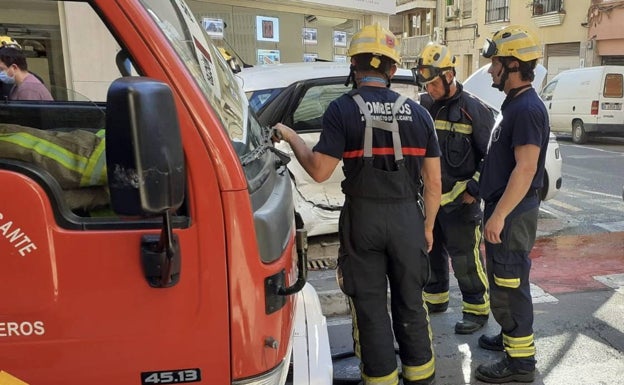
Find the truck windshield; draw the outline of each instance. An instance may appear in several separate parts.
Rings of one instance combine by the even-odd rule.
[[[247,156],[263,145],[264,141],[261,127],[255,120],[254,114],[250,114],[248,102],[243,91],[226,62],[212,43],[209,37],[196,20],[194,15],[184,2],[177,0],[142,0],[141,2],[167,38],[184,63],[188,70],[193,76],[211,105],[216,111],[232,142],[234,147],[240,158]]]

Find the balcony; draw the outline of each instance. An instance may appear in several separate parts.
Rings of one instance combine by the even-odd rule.
[[[563,8],[563,0],[535,0],[528,3],[527,6],[531,8],[533,22],[539,27],[543,27],[561,25],[565,17],[565,11]]]
[[[419,36],[415,36],[403,38],[401,42],[401,50],[402,66],[405,68],[410,68],[415,66],[417,60],[420,53],[428,42],[432,41],[431,36],[427,35],[421,35]]]

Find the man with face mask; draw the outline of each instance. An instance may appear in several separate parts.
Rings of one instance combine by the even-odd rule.
[[[417,81],[428,92],[420,96],[420,104],[426,108],[433,117],[442,155],[441,159],[442,173],[442,201],[435,221],[433,249],[430,254],[431,276],[423,294],[430,313],[445,312],[449,302],[449,256],[462,294],[462,319],[455,324],[456,334],[472,334],[486,324],[489,314],[489,298],[487,278],[479,246],[481,241],[481,213],[478,181],[481,162],[485,155],[494,120],[492,112],[479,100],[463,90],[463,86],[455,78],[456,59],[447,46],[435,43],[428,43],[420,55],[417,66],[412,70]]]
[[[52,96],[40,79],[28,71],[26,58],[22,51],[16,47],[4,45],[0,50],[0,78],[4,83],[13,84],[8,95],[8,100],[53,100]]]
[[[0,100],[7,100],[9,96],[11,90],[15,82],[13,78],[9,77],[5,71],[0,71]],[[0,36],[0,48],[6,47],[9,48],[14,48],[20,50],[22,49],[18,42],[9,36]]]

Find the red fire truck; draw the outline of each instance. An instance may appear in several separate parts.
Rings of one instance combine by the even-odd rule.
[[[0,102],[0,126],[20,126],[72,135],[83,131],[105,136],[102,161],[85,165],[91,176],[101,172],[105,185],[65,189],[43,164],[27,157],[9,158],[0,153],[0,384],[64,385],[205,383],[210,384],[330,384],[332,373],[326,324],[314,289],[305,282],[305,234],[297,230],[286,158],[272,147],[269,129],[258,124],[234,75],[183,0],[102,0],[78,1],[24,0],[3,3],[0,28],[18,42],[32,72],[40,76],[55,100],[51,101],[4,100]],[[4,144],[21,146],[62,165],[70,157],[63,147],[30,146],[31,138]],[[80,203],[103,191],[109,199],[107,206],[95,208]]]

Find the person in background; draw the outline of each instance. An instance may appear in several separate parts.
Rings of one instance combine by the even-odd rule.
[[[22,51],[16,48],[7,46],[0,48],[0,78],[5,82],[10,83],[14,83],[10,91],[8,100],[53,100],[52,96],[44,84],[35,76],[28,71],[26,58]]]
[[[329,178],[339,161],[343,159],[345,178],[342,183],[345,200],[339,222],[339,271],[342,275],[342,289],[349,297],[352,306],[354,350],[361,361],[361,375],[364,384],[380,384],[397,385],[399,380],[394,340],[398,341],[404,385],[433,384],[435,373],[435,363],[429,321],[421,293],[429,275],[428,250],[432,248],[434,219],[440,203],[441,187],[439,148],[431,116],[415,102],[391,90],[389,86],[400,59],[394,35],[377,24],[365,26],[353,36],[348,51],[351,61],[351,70],[347,84],[352,81],[356,89],[332,101],[325,112],[319,141],[313,149],[308,148],[294,130],[280,123],[274,126],[278,137],[288,142],[301,165],[315,181],[321,182]],[[424,213],[419,198],[421,176],[424,183]],[[387,295],[388,281],[391,289],[391,320],[387,308]]]
[[[485,155],[494,120],[492,111],[476,98],[463,90],[463,86],[455,78],[456,59],[445,45],[429,42],[420,55],[417,67],[412,69],[416,80],[428,92],[421,95],[420,102],[433,117],[442,155],[441,159],[442,175],[442,195],[441,206],[436,218],[434,230],[434,246],[430,254],[431,277],[423,293],[430,313],[445,312],[449,302],[449,255],[462,295],[462,319],[455,324],[455,332],[459,334],[471,334],[483,327],[487,322],[489,314],[489,298],[487,278],[480,249],[482,212],[480,207],[479,182],[482,160]]]
[[[484,232],[487,268],[490,287],[492,314],[501,327],[501,332],[493,336],[482,335],[479,340],[479,346],[488,350],[505,351],[503,360],[478,366],[475,375],[477,379],[490,383],[519,382],[533,382],[536,362],[533,329],[533,307],[529,281],[531,262],[529,255],[535,241],[540,200],[539,191],[543,184],[545,159],[549,138],[549,118],[544,104],[532,86],[537,60],[542,57],[542,49],[536,36],[524,26],[510,25],[494,33],[492,39],[487,39],[482,54],[486,58],[491,58],[490,72],[494,87],[505,93],[506,97],[501,107],[502,121],[494,129],[480,180],[480,194],[485,203],[484,216]]]
[[[13,78],[9,78],[5,72],[0,72],[0,100],[8,100],[11,89],[15,83]],[[0,48],[6,47],[9,48],[14,48],[20,50],[22,49],[18,42],[11,37],[5,35],[0,37]]]

